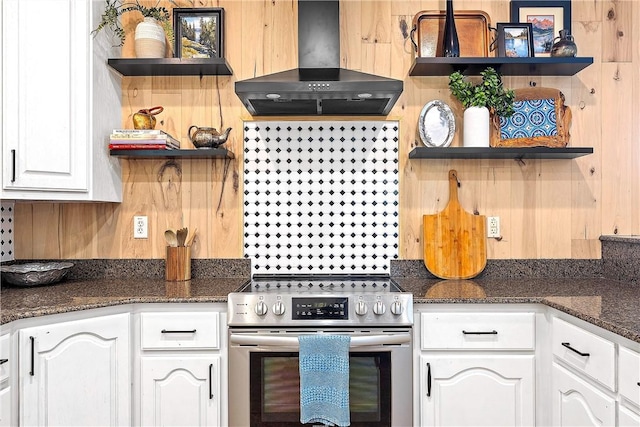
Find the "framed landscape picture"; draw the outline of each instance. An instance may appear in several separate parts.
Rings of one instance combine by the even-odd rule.
[[[535,57],[534,52],[532,30],[532,23],[497,23],[498,39],[498,57]]]
[[[539,57],[550,56],[550,53],[554,38],[559,37],[559,31],[563,29],[571,31],[571,0],[511,0],[511,22],[529,23],[532,25],[534,52],[535,56]]]
[[[174,56],[180,58],[223,58],[223,14],[224,10],[220,8],[173,8],[175,45],[174,48]]]

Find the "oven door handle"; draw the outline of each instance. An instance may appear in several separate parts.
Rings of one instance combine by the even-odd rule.
[[[275,346],[298,347],[298,337],[286,337],[268,336],[256,334],[230,334],[230,342],[234,344],[264,346]],[[398,334],[362,336],[352,336],[350,342],[350,347],[359,347],[402,344],[411,342],[411,333],[400,333]]]

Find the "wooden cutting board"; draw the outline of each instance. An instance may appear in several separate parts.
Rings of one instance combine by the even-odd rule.
[[[467,279],[477,276],[486,267],[486,217],[482,215],[474,215],[465,211],[458,201],[458,179],[456,170],[449,170],[449,183],[450,199],[444,210],[437,214],[423,216],[424,261],[427,269],[437,277],[445,279]]]

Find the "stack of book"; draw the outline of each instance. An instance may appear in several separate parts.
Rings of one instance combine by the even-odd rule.
[[[176,149],[180,149],[180,142],[169,134],[161,130],[115,129],[110,136],[109,150],[153,150]]]

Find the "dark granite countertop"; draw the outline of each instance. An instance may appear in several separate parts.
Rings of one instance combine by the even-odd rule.
[[[494,279],[449,281],[421,278],[399,278],[394,278],[403,289],[414,294],[414,304],[445,303],[541,303],[565,312],[634,341],[640,342],[640,287],[626,282],[598,278],[572,279],[565,278],[557,279]],[[0,295],[0,323],[4,324],[15,320],[52,314],[131,303],[174,303],[227,302],[227,294],[236,290],[248,279],[239,277],[229,278],[196,279],[186,282],[167,282],[157,279],[128,279],[122,278],[69,280],[60,284],[30,288],[2,287]]]
[[[53,285],[27,288],[3,286],[0,295],[0,324],[20,319],[108,306],[136,303],[197,303],[226,302],[228,294],[241,287],[248,278],[233,278],[195,279],[183,282],[168,282],[157,279],[133,279],[118,278],[83,280],[70,280]]]
[[[640,343],[640,287],[631,283],[606,279],[595,278],[573,279],[568,278],[550,279],[541,278],[523,279],[444,280],[417,278],[394,278],[405,291],[412,292],[414,296],[414,304],[443,303],[541,303],[572,315],[629,339]]]

